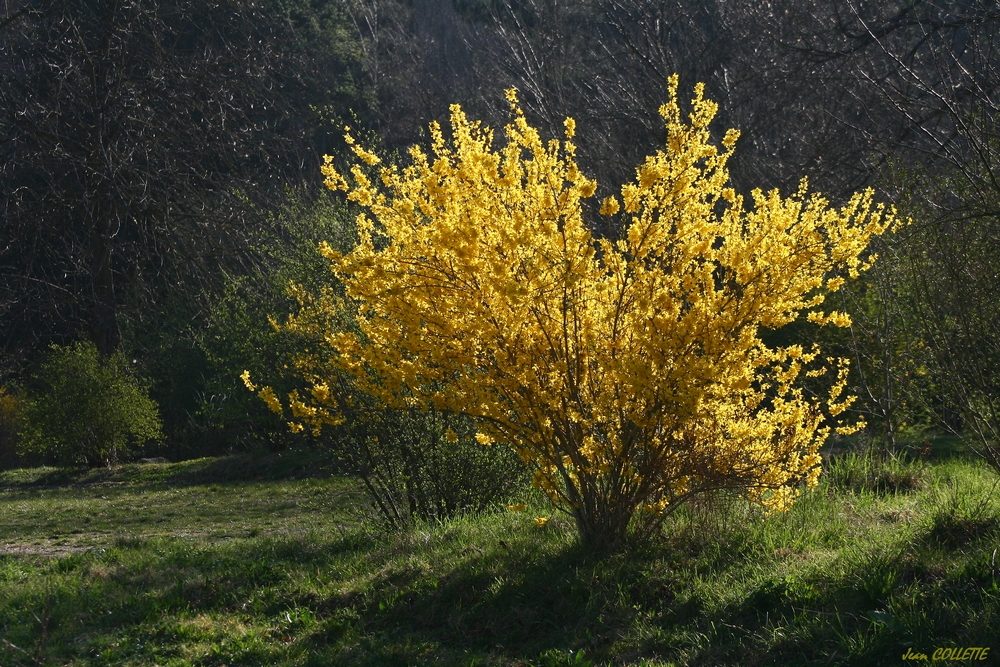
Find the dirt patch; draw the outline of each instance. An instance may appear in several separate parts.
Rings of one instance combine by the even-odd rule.
[[[41,544],[22,544],[14,543],[0,544],[0,556],[5,555],[21,556],[64,557],[68,555],[85,552],[91,548],[86,546],[71,544],[58,544],[45,542]]]

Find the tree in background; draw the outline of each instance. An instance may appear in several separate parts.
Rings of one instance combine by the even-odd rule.
[[[14,466],[20,462],[21,457],[19,451],[18,433],[21,429],[21,425],[26,404],[26,396],[15,391],[11,391],[6,387],[0,387],[0,469]]]
[[[270,257],[258,251],[260,239],[288,236],[276,211],[284,205],[288,186],[314,193],[320,188],[319,155],[336,149],[342,140],[329,117],[367,117],[372,105],[352,25],[342,2],[297,0],[194,2],[186,0],[97,0],[85,2],[14,0],[0,14],[0,322],[0,376],[28,377],[52,342],[68,343],[85,335],[107,356],[122,348],[152,380],[151,394],[161,404],[166,438],[163,454],[174,457],[221,452],[198,410],[220,394],[205,340],[219,332],[215,307],[225,299],[237,277],[248,281],[268,272]],[[247,439],[234,437],[225,446]]]
[[[901,440],[908,431],[928,426],[931,417],[922,404],[927,389],[926,354],[913,307],[913,289],[908,278],[906,251],[908,239],[899,233],[878,238],[871,246],[879,258],[876,266],[859,279],[848,282],[839,292],[842,309],[850,315],[852,322],[847,331],[849,336],[833,348],[853,360],[849,390],[860,397],[853,408],[864,416],[870,441],[870,454],[881,459],[896,452]]]
[[[911,283],[915,292],[914,306],[921,336],[928,348],[931,376],[938,391],[926,397],[945,427],[970,437],[973,449],[996,471],[1000,472],[1000,243],[1000,102],[996,93],[1000,78],[1000,10],[995,3],[975,2],[950,13],[948,22],[935,22],[941,10],[922,21],[923,59],[933,65],[921,67],[898,57],[899,45],[879,43],[902,63],[895,74],[906,86],[884,86],[883,91],[912,121],[913,130],[924,138],[937,160],[922,167],[910,197],[914,215],[923,219],[908,250]]]
[[[871,192],[856,195],[839,211],[802,185],[792,198],[754,190],[752,209],[729,187],[727,166],[739,132],[726,133],[721,151],[709,141],[709,124],[718,109],[697,86],[689,122],[682,121],[674,77],[661,113],[666,122],[666,146],[636,169],[636,180],[602,203],[601,214],[620,217],[621,241],[595,239],[585,224],[582,203],[598,186],[580,172],[574,158],[575,122],[565,119],[566,140],[543,142],[508,92],[515,119],[505,129],[506,144],[494,152],[492,133],[453,106],[451,143],[436,124],[431,126],[433,157],[411,148],[411,167],[379,166],[379,157],[355,143],[354,152],[362,160],[345,179],[328,162],[326,183],[369,211],[360,217],[361,243],[347,255],[323,248],[346,291],[346,301],[330,288],[318,294],[299,293],[301,311],[284,326],[312,331],[320,346],[301,351],[291,374],[309,385],[305,394],[290,393],[287,409],[269,386],[259,392],[277,413],[291,414],[291,429],[318,432],[343,420],[344,407],[337,383],[345,372],[363,389],[391,406],[433,408],[466,414],[478,423],[480,443],[507,442],[534,468],[535,484],[575,520],[583,542],[591,548],[615,548],[638,515],[638,532],[647,535],[689,497],[718,490],[733,491],[774,510],[789,506],[802,483],[815,484],[819,471],[818,448],[828,435],[823,413],[838,415],[852,400],[841,396],[847,370],[842,359],[827,400],[807,399],[795,385],[800,375],[825,373],[817,349],[766,346],[759,330],[784,326],[803,314],[817,324],[847,325],[845,314],[822,312],[823,289],[834,290],[869,266],[862,257],[872,237],[893,225],[893,214],[873,204]],[[357,325],[343,327],[345,314]]]
[[[916,222],[894,249],[900,260],[875,268],[868,289],[882,291],[893,282],[898,296],[883,299],[871,313],[883,323],[897,323],[896,347],[906,337],[906,352],[884,362],[884,386],[909,384],[923,405],[943,427],[971,438],[973,447],[991,467],[1000,472],[1000,405],[996,399],[1000,385],[1000,264],[1000,104],[997,96],[1000,77],[1000,7],[989,1],[886,4],[826,1],[801,4],[800,13],[812,30],[799,30],[798,50],[842,65],[845,90],[855,99],[871,100],[883,113],[872,113],[867,130],[888,168],[878,175]],[[913,383],[914,355],[922,375]],[[892,346],[891,336],[882,335],[884,344]]]
[[[705,81],[709,96],[721,101],[720,121],[744,132],[740,163],[730,166],[734,189],[746,195],[759,182],[792,191],[805,173],[814,185],[838,199],[875,183],[875,164],[884,157],[881,143],[873,135],[873,119],[893,138],[899,133],[884,121],[894,119],[891,106],[845,75],[847,56],[839,51],[821,54],[804,48],[814,33],[826,39],[838,24],[830,12],[847,9],[845,1],[734,3],[721,0],[601,0],[594,2],[543,0],[462,0],[456,4],[474,30],[463,24],[477,80],[518,88],[526,113],[545,131],[556,134],[566,114],[596,131],[578,142],[579,160],[603,183],[617,183],[628,178],[635,163],[664,142],[663,128],[654,120],[669,76],[676,71],[685,79]],[[483,90],[481,96],[468,98],[476,112],[498,123],[503,112],[488,99],[495,92]]]
[[[247,369],[256,377],[268,377],[280,372],[304,342],[300,337],[276,330],[271,319],[273,314],[291,312],[296,301],[288,295],[288,284],[295,284],[309,290],[317,290],[328,282],[329,264],[315,251],[321,241],[348,253],[357,241],[354,215],[347,205],[328,192],[314,201],[303,191],[289,192],[287,203],[271,215],[272,219],[253,236],[252,247],[258,258],[247,270],[226,275],[224,287],[212,297],[207,322],[191,346],[200,353],[203,393],[199,400],[190,406],[192,424],[190,442],[177,442],[178,446],[197,452],[240,450],[263,446],[273,450],[291,446],[297,439],[285,429],[275,430],[272,414],[245,390],[238,376]]]
[[[220,285],[222,275],[254,260],[248,243],[266,210],[282,202],[287,184],[312,180],[319,160],[310,144],[322,144],[323,132],[313,106],[331,113],[363,112],[366,105],[347,17],[333,3],[161,0],[94,0],[89,2],[16,0],[0,31],[0,306],[5,350],[14,355],[86,332],[104,356],[121,348],[123,310],[143,327],[163,326],[161,307],[177,294],[195,303]]]
[[[161,437],[161,424],[156,403],[149,398],[147,384],[135,375],[121,351],[109,356],[101,355],[91,342],[78,342],[64,348],[54,344],[33,377],[31,389],[22,420],[19,446],[27,453],[39,454],[50,460],[67,465],[113,465],[128,457],[132,450]]]

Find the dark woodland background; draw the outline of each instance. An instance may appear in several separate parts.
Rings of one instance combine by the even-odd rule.
[[[873,271],[831,298],[855,318],[852,329],[835,332],[798,326],[770,334],[773,341],[822,341],[828,351],[854,359],[851,384],[873,445],[890,451],[904,433],[946,428],[966,435],[995,468],[1000,386],[1000,7],[995,1],[707,0],[8,0],[0,10],[0,441],[0,465],[13,466],[59,458],[92,464],[111,461],[107,453],[82,457],[32,441],[24,420],[45,421],[39,397],[59,392],[52,377],[72,377],[66,350],[95,350],[104,364],[118,364],[120,380],[156,402],[161,429],[131,432],[130,456],[166,456],[172,460],[258,448],[282,449],[299,443],[238,378],[243,369],[270,380],[298,343],[274,331],[267,318],[290,313],[289,281],[317,287],[330,279],[314,248],[320,239],[350,248],[355,213],[321,186],[319,165],[325,153],[344,159],[343,126],[350,125],[389,160],[403,160],[405,146],[425,140],[428,121],[446,122],[452,102],[496,129],[507,121],[503,89],[516,86],[531,121],[547,136],[561,136],[564,116],[576,118],[581,166],[601,183],[594,202],[614,192],[665,139],[658,108],[666,99],[666,78],[680,74],[682,101],[699,81],[721,108],[714,127],[720,138],[729,126],[743,132],[731,167],[735,188],[794,191],[803,177],[834,204],[869,186],[914,223],[875,244],[880,260]],[[402,430],[441,429],[425,421]],[[619,230],[595,226],[595,234],[614,236]]]

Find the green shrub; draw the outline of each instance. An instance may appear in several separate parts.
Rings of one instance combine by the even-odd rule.
[[[255,377],[278,377],[301,342],[297,338],[276,330],[269,317],[293,311],[295,300],[287,294],[290,282],[314,289],[329,279],[329,262],[318,253],[319,241],[326,241],[346,253],[353,247],[356,235],[356,213],[325,192],[316,197],[301,191],[289,191],[286,205],[273,214],[254,242],[256,255],[248,259],[248,271],[243,274],[227,276],[224,286],[211,299],[207,325],[198,337],[199,351],[204,360],[199,370],[204,376],[204,387],[194,416],[202,430],[198,438],[204,451],[190,453],[203,455],[226,451],[250,450],[263,447],[274,451],[293,446],[299,442],[262,403],[246,390],[239,376],[246,369]],[[296,387],[288,383],[274,388],[286,392]]]
[[[511,448],[499,445],[483,446],[476,441],[474,424],[468,418],[450,413],[415,410],[396,410],[383,407],[352,419],[332,433],[329,443],[346,471],[361,478],[372,502],[384,520],[391,525],[405,525],[414,520],[441,520],[465,511],[478,512],[496,506],[529,486],[530,474],[527,466]],[[366,399],[355,394],[351,399],[355,403]]]
[[[77,342],[69,346],[54,345],[33,374],[20,435],[20,447],[23,452],[40,454],[62,464],[113,465],[126,455],[129,449],[161,437],[161,426],[157,404],[149,397],[147,385],[132,373],[123,354],[119,352],[102,359],[93,343]]]

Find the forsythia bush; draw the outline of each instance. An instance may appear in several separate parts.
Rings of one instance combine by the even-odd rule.
[[[297,292],[301,308],[285,325],[323,334],[323,350],[303,351],[293,372],[311,386],[306,395],[292,394],[286,405],[266,386],[259,394],[296,429],[319,430],[342,419],[333,379],[345,370],[361,388],[391,405],[427,407],[464,413],[478,423],[480,444],[508,443],[534,468],[534,483],[575,520],[585,545],[612,548],[632,529],[646,535],[682,502],[699,493],[729,489],[774,510],[788,507],[802,484],[815,485],[820,469],[819,447],[831,431],[826,419],[842,413],[852,400],[842,395],[847,369],[844,360],[821,359],[818,348],[765,346],[760,329],[775,329],[803,316],[818,324],[848,325],[846,314],[822,311],[824,295],[870,265],[864,254],[871,238],[895,224],[893,212],[873,203],[871,191],[856,195],[839,210],[802,185],[790,198],[754,190],[750,206],[730,187],[727,166],[739,134],[728,131],[720,148],[710,143],[708,127],[718,108],[697,85],[689,119],[682,118],[674,76],[661,114],[666,121],[667,145],[636,169],[636,180],[604,200],[599,213],[619,220],[620,239],[594,238],[580,202],[594,195],[597,187],[575,164],[574,120],[566,119],[565,140],[544,141],[525,119],[513,91],[508,92],[513,117],[498,151],[491,131],[452,106],[450,142],[437,124],[431,126],[432,154],[412,147],[410,167],[381,166],[379,157],[347,138],[360,162],[344,177],[326,159],[325,182],[367,210],[358,219],[360,243],[347,255],[321,247],[347,294]],[[801,374],[837,373],[826,399],[806,398],[796,383]],[[345,311],[356,325],[342,326]]]

